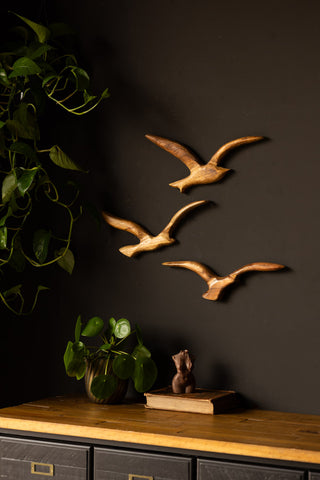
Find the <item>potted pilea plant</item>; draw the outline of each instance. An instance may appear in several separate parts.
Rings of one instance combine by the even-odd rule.
[[[74,223],[81,213],[81,207],[75,205],[80,190],[74,182],[68,181],[60,189],[51,177],[56,166],[66,170],[81,171],[80,167],[57,145],[43,146],[40,141],[41,118],[47,102],[53,102],[58,107],[75,116],[85,115],[99,104],[102,99],[109,97],[108,88],[98,97],[89,94],[90,79],[86,71],[79,67],[74,54],[65,49],[66,37],[70,32],[64,24],[53,24],[47,27],[15,14],[20,25],[15,28],[13,37],[4,50],[0,52],[0,253],[0,300],[11,310],[19,314],[26,313],[20,284],[12,286],[6,284],[5,270],[8,266],[21,273],[27,264],[33,267],[45,267],[55,263],[71,274],[74,264],[74,257],[70,247]],[[51,207],[56,207],[53,216],[59,215],[61,219],[57,222],[61,231],[57,232],[50,224],[52,213]],[[39,286],[31,309],[35,306],[39,291],[46,287]],[[43,125],[48,129],[47,119],[44,115]]]
[[[106,329],[103,319],[97,316],[90,318],[83,328],[80,314],[75,325],[75,340],[68,342],[64,355],[64,364],[67,375],[78,380],[84,378],[86,391],[90,400],[99,403],[119,403],[125,397],[129,378],[133,380],[136,391],[142,393],[148,391],[152,386],[157,376],[157,368],[151,357],[151,353],[144,345],[139,327],[137,326],[132,331],[130,323],[127,319],[122,318],[116,321],[113,317],[109,319]],[[81,337],[92,338],[97,336],[100,340],[100,345],[85,345]],[[137,342],[133,345],[128,341],[133,335]]]

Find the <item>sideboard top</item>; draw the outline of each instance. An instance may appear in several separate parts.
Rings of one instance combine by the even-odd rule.
[[[218,415],[208,415],[147,409],[141,404],[102,405],[89,402],[85,396],[61,396],[27,403],[17,406],[0,409],[0,428],[48,434],[63,435],[138,444],[238,455],[320,464],[320,416],[257,410],[244,410]]]

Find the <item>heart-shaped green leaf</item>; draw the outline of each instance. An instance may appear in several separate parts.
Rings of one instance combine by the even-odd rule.
[[[47,257],[50,239],[51,239],[51,233],[48,231],[44,229],[39,229],[34,233],[33,240],[33,249],[34,253],[40,264],[44,263]]]
[[[39,46],[35,48],[34,48],[30,51],[29,52],[27,56],[32,59],[35,59],[40,57],[46,53],[48,51],[52,49],[53,48],[49,45],[47,44],[43,44]]]
[[[18,272],[23,272],[25,268],[26,262],[25,258],[22,252],[20,244],[16,243],[13,251],[10,258],[9,264],[12,268]]]
[[[112,363],[113,371],[117,377],[118,377],[123,380],[125,380],[132,376],[134,371],[135,366],[135,362],[131,355],[126,355],[123,354],[116,356]]]
[[[74,255],[70,249],[68,249],[64,254],[62,257],[57,260],[57,264],[71,275],[73,271],[75,263]],[[66,248],[62,248],[56,252],[56,256],[58,257],[62,255]]]
[[[0,228],[0,249],[6,249],[7,245],[7,227],[3,226],[1,227]]]
[[[104,323],[102,319],[99,317],[95,316],[88,320],[87,324],[86,325],[81,334],[82,336],[93,337],[97,335],[102,331],[104,327]]]
[[[39,131],[39,127],[37,123],[37,119],[34,112],[31,108],[27,103],[21,102],[13,114],[13,119],[7,119],[6,124],[11,133],[17,137],[34,140],[39,139],[40,135]]]
[[[7,74],[5,70],[6,69],[0,68],[0,84],[1,84],[6,87],[10,86],[10,83],[7,77]]]
[[[21,195],[24,196],[31,186],[35,176],[36,175],[38,171],[38,167],[35,168],[26,170],[23,171],[22,175],[18,178],[17,183],[17,187]]]
[[[21,141],[18,141],[11,144],[9,150],[10,148],[10,151],[18,153],[25,156],[27,158],[36,162],[37,160],[37,156],[36,152],[30,145],[26,143]]]
[[[62,168],[66,169],[79,171],[83,171],[76,163],[71,160],[69,156],[64,153],[59,146],[55,145],[55,146],[51,147],[49,154],[50,158],[51,159],[53,163]]]
[[[89,87],[90,79],[86,71],[78,67],[72,68],[72,72],[76,80],[76,84],[77,90],[82,91],[86,90]]]
[[[50,35],[50,30],[44,26],[28,19],[28,18],[24,17],[13,12],[13,13],[30,27],[36,34],[40,43],[44,43],[49,39]]]
[[[151,388],[155,381],[157,376],[157,368],[154,362],[151,358],[143,357],[139,356],[135,362],[135,367],[133,377],[135,389],[140,393],[145,392]]]
[[[129,322],[127,319],[121,318],[123,319],[119,319],[116,323],[114,333],[115,336],[120,339],[125,337],[129,335],[131,331],[131,327]]]
[[[31,59],[27,57],[22,57],[15,61],[12,67],[13,71],[10,73],[9,78],[14,78],[20,76],[24,76],[24,77],[32,75],[41,73],[41,68]]]
[[[93,379],[91,386],[91,391],[93,395],[99,399],[106,399],[110,397],[115,391],[118,383],[116,378],[112,375],[99,375]]]
[[[21,293],[21,289],[22,285],[20,284],[18,285],[16,285],[7,290],[8,291],[3,292],[3,296],[6,298],[10,297],[11,296],[15,296]]]
[[[16,188],[17,186],[17,181],[15,173],[11,173],[5,177],[3,181],[2,188],[2,201],[3,203],[7,203],[10,199],[12,194]]]

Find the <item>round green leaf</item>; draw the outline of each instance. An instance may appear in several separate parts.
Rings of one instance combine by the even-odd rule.
[[[135,366],[135,362],[133,358],[129,355],[123,355],[123,354],[118,356],[114,359],[112,364],[113,370],[116,376],[120,378],[121,380],[125,380],[132,376],[134,371]]]
[[[116,322],[115,318],[111,317],[109,320],[109,332],[107,332],[111,335],[110,336],[114,334],[114,332],[116,325],[117,322]]]
[[[102,331],[104,327],[104,323],[102,319],[101,318],[96,316],[97,317],[92,317],[87,323],[81,334],[82,336],[93,337],[97,335]]]
[[[91,391],[93,395],[99,399],[106,399],[112,395],[115,391],[117,387],[117,379],[112,375],[99,375],[93,379],[91,386]]]
[[[85,347],[84,343],[80,341],[77,341],[73,343],[72,349],[75,354],[84,354],[85,352],[86,347]]]
[[[151,356],[151,354],[149,350],[143,345],[140,344],[136,346],[133,353],[134,356],[137,357],[139,356],[142,357],[150,358]]]
[[[157,376],[157,368],[154,362],[151,358],[143,357],[139,356],[135,362],[135,367],[133,377],[135,389],[140,393],[145,392],[151,388],[155,381]]]
[[[67,345],[66,350],[64,356],[64,362],[65,368],[67,375],[71,377],[76,377],[79,381],[85,375],[86,369],[86,363],[82,352],[74,352],[73,348],[74,344],[69,341]]]
[[[123,338],[129,335],[131,331],[131,327],[129,321],[126,319],[122,318],[117,321],[115,327],[114,334],[118,339]]]

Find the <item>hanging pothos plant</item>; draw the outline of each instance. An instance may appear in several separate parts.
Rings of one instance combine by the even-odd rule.
[[[70,246],[74,223],[81,212],[81,206],[74,212],[79,191],[75,183],[66,181],[67,188],[58,188],[51,178],[52,169],[50,165],[70,170],[82,170],[58,145],[46,146],[40,145],[41,122],[39,120],[47,101],[51,101],[73,115],[84,115],[97,106],[101,100],[109,96],[107,88],[99,97],[93,96],[88,92],[90,80],[86,71],[79,67],[74,55],[65,51],[60,39],[67,32],[62,24],[54,24],[47,27],[15,14],[22,25],[15,28],[16,37],[5,50],[0,52],[0,179],[1,183],[0,218],[0,300],[11,310],[19,314],[26,313],[21,285],[7,285],[7,266],[11,267],[18,272],[22,272],[27,264],[36,267],[45,267],[55,263],[71,273],[74,265],[74,259]],[[55,215],[62,215],[63,232],[56,232],[50,225],[50,215]],[[38,286],[30,311],[34,308],[39,292],[47,287]],[[36,215],[37,210],[48,212],[43,220]],[[68,188],[72,191],[72,197],[66,200]],[[53,205],[58,212],[53,213],[49,210]]]

